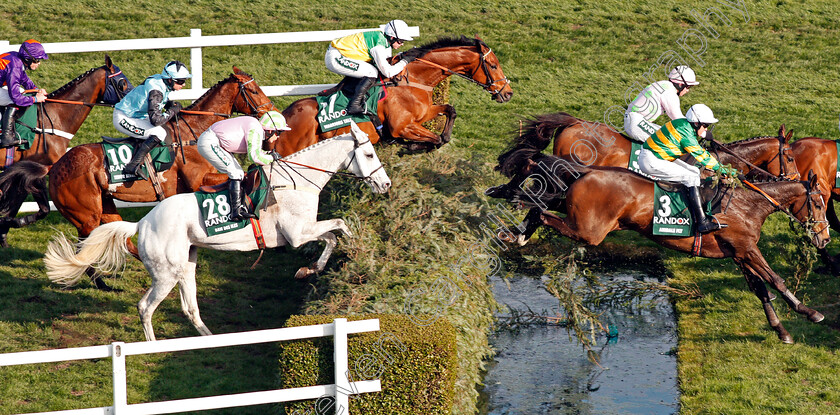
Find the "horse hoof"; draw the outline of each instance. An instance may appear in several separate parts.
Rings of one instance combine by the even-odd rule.
[[[808,316],[808,317],[811,322],[818,323],[824,320],[824,315],[818,312],[814,311],[813,313]]]
[[[516,242],[518,238],[512,232],[506,231],[501,231],[497,233],[497,238],[502,241],[508,243],[512,243]]]
[[[517,237],[517,242],[519,246],[523,246],[527,244],[528,242],[528,238],[525,237],[525,235],[519,235],[518,239]]]
[[[296,273],[294,277],[296,278],[294,279],[304,279],[315,273],[314,271],[313,271],[309,268],[305,267],[301,267]]]
[[[787,333],[783,334],[785,335],[779,335],[779,339],[780,339],[782,343],[787,344],[794,344],[794,341],[791,335]]]
[[[94,283],[97,289],[98,289],[105,292],[121,292],[124,290],[120,289],[114,288],[106,284],[102,279],[103,278],[96,278],[92,280]]]

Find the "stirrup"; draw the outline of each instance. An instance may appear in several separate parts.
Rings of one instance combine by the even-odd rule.
[[[232,213],[230,217],[230,221],[239,221],[247,219],[255,219],[258,217],[254,213],[250,212],[244,205],[240,205],[238,209],[235,209]]]
[[[697,231],[704,234],[712,232],[726,228],[729,225],[718,222],[717,218],[713,217],[709,218],[707,217],[706,221],[702,222],[697,225]]]

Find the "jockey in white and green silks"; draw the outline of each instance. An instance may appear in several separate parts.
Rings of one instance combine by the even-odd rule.
[[[403,20],[393,20],[382,27],[382,31],[365,31],[346,36],[332,41],[325,55],[325,62],[327,69],[341,75],[357,78],[361,77],[347,108],[347,114],[357,115],[364,113],[364,98],[367,91],[374,83],[380,72],[386,79],[397,75],[404,69],[408,62],[404,60],[392,65],[387,61],[392,55],[392,49],[397,49],[412,38],[408,33],[408,26]]]
[[[645,142],[638,158],[639,168],[642,172],[650,175],[657,179],[678,182],[688,187],[689,207],[697,225],[697,230],[702,233],[707,233],[727,226],[707,217],[703,209],[699,193],[700,179],[700,169],[684,162],[678,158],[688,152],[707,169],[718,171],[727,176],[737,176],[737,170],[723,166],[699,144],[698,139],[709,135],[709,126],[718,122],[709,107],[703,104],[695,104],[686,112],[686,117],[670,121],[653,134],[649,136]]]
[[[682,65],[674,68],[669,74],[669,79],[653,83],[642,90],[639,94],[630,104],[625,112],[624,123],[625,134],[636,141],[643,142],[652,134],[659,130],[660,126],[654,123],[664,112],[672,121],[683,117],[680,106],[680,97],[688,93],[691,87],[699,84],[694,71],[687,66]]]
[[[245,175],[244,171],[232,154],[247,154],[249,160],[259,165],[267,165],[281,157],[275,152],[267,152],[263,150],[263,142],[267,141],[272,145],[276,140],[280,131],[290,130],[282,114],[276,111],[267,111],[258,121],[255,117],[245,116],[226,119],[216,122],[200,135],[197,141],[197,151],[220,172],[228,175],[231,206],[231,221],[237,221],[246,218],[257,218],[254,214],[248,211],[242,201],[241,183]]]

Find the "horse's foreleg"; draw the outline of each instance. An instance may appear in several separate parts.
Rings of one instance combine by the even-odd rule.
[[[444,144],[448,143],[451,139],[452,132],[454,124],[454,121],[457,116],[455,109],[451,105],[445,104],[443,105],[436,105],[431,107],[430,112],[434,111],[434,114],[438,115],[443,114],[446,118],[443,130],[440,136],[440,141]]]
[[[782,325],[771,303],[772,299],[763,281],[759,276],[755,274],[751,268],[738,259],[734,260],[741,270],[746,280],[751,291],[758,297],[762,304],[768,323],[777,333],[778,338],[784,343],[789,344],[793,344],[793,338]]]
[[[747,253],[743,258],[743,261],[746,266],[765,281],[781,294],[783,298],[793,310],[800,314],[806,315],[811,322],[821,322],[825,317],[820,313],[806,306],[800,301],[795,296],[785,285],[783,279],[771,269],[769,265],[761,254],[757,248]]]
[[[185,266],[183,276],[179,282],[179,287],[182,310],[189,320],[199,332],[202,335],[210,335],[212,334],[203,322],[200,317],[197,299],[197,294],[195,273],[197,257],[197,247],[191,246],[189,254],[189,261]]]

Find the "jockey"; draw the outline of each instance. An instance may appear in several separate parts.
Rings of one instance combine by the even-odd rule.
[[[249,160],[259,165],[267,165],[281,157],[275,152],[266,152],[262,150],[263,142],[267,141],[272,145],[276,140],[280,131],[290,130],[282,114],[276,111],[267,111],[259,120],[249,116],[225,119],[215,123],[198,138],[197,146],[198,152],[220,172],[228,175],[231,206],[231,221],[237,221],[247,218],[256,218],[242,202],[241,183],[245,175],[244,171],[232,154],[247,154]]]
[[[698,137],[703,138],[709,135],[709,126],[718,122],[709,107],[703,104],[695,104],[686,112],[686,117],[670,121],[649,137],[644,144],[638,160],[641,171],[658,179],[678,182],[688,187],[689,207],[697,225],[697,230],[701,233],[706,233],[724,228],[728,225],[719,223],[716,219],[707,217],[703,210],[699,193],[700,179],[700,171],[697,167],[687,164],[678,158],[684,154],[689,153],[704,167],[731,177],[738,175],[738,170],[723,166],[698,143]]]
[[[24,143],[17,138],[15,131],[15,121],[19,115],[19,107],[27,107],[38,102],[45,102],[48,93],[43,89],[37,88],[33,81],[28,77],[26,70],[36,70],[40,65],[40,60],[49,59],[42,45],[34,39],[29,39],[22,43],[18,52],[11,51],[0,55],[0,96],[0,106],[6,106],[2,119],[2,138],[0,138],[0,147],[4,148],[19,145]],[[23,95],[23,91],[37,89],[34,97]]]
[[[354,115],[363,114],[365,110],[364,98],[367,91],[375,82],[380,72],[387,78],[393,77],[403,71],[408,62],[404,59],[394,65],[389,64],[388,60],[392,55],[392,49],[399,49],[405,42],[413,39],[408,33],[408,26],[403,20],[393,20],[383,26],[381,31],[368,31],[355,33],[332,41],[325,55],[325,62],[327,69],[338,74],[355,78],[361,78],[347,107],[347,114]]]
[[[643,142],[652,134],[659,130],[660,126],[652,122],[662,115],[663,111],[673,120],[684,118],[680,107],[680,98],[689,92],[691,87],[699,84],[694,71],[690,67],[682,65],[676,67],[669,73],[668,80],[660,81],[650,85],[641,91],[637,97],[632,101],[625,112],[624,123],[624,131],[631,139]]]
[[[182,89],[187,81],[191,76],[185,64],[176,60],[166,64],[161,74],[156,74],[147,78],[139,85],[133,89],[114,106],[113,124],[118,131],[132,137],[145,140],[135,150],[132,159],[124,168],[123,172],[138,175],[144,158],[152,148],[165,141],[167,134],[162,125],[168,121],[183,108],[179,102],[169,102],[168,97],[170,92]]]

